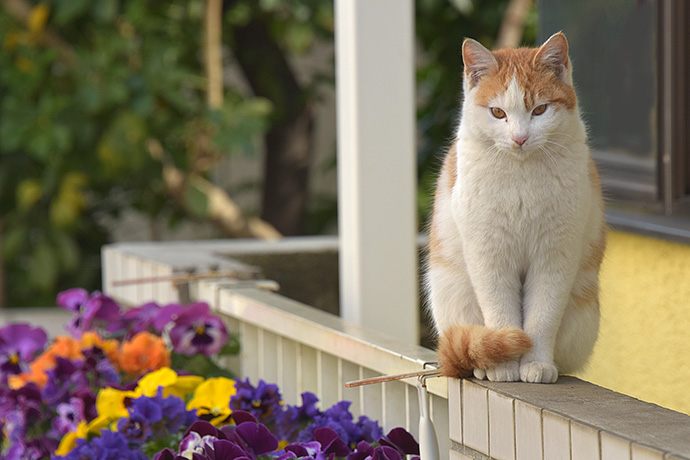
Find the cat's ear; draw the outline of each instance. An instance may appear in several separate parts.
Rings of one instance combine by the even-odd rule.
[[[489,73],[498,64],[492,53],[478,42],[472,39],[466,38],[463,43],[462,48],[462,52],[465,74],[468,79],[470,89],[474,87],[479,81],[483,77]]]
[[[558,32],[550,37],[539,49],[535,57],[535,63],[539,62],[552,69],[561,80],[568,84],[572,85],[568,72],[570,66],[570,62],[568,56],[568,42],[563,32]]]

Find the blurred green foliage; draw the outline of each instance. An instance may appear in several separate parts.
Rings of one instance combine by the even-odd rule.
[[[165,215],[180,217],[180,213],[166,194],[159,163],[152,158],[146,146],[153,140],[160,143],[171,160],[180,168],[204,171],[204,160],[224,152],[254,153],[257,137],[265,131],[272,108],[266,100],[245,96],[227,87],[224,107],[212,113],[206,106],[202,63],[203,0],[134,1],[106,0],[54,0],[32,4],[28,22],[20,21],[0,7],[0,214],[2,221],[2,260],[5,266],[8,305],[53,304],[57,290],[73,286],[95,287],[99,283],[100,246],[107,242],[107,232],[98,225],[104,215],[116,215],[123,209],[134,208],[152,216]],[[196,214],[203,216],[203,203],[192,200]]]
[[[222,154],[234,153],[255,154],[260,147],[258,140],[281,115],[281,107],[275,102],[242,93],[226,83],[224,107],[214,112],[207,108],[202,60],[204,0],[139,1],[133,0],[12,0],[30,6],[29,19],[21,20],[0,5],[0,247],[5,276],[7,305],[51,305],[58,290],[79,285],[93,290],[100,281],[100,247],[107,242],[107,231],[100,226],[104,216],[116,216],[124,209],[136,209],[150,216],[166,215],[172,220],[205,218],[206,198],[191,187],[186,192],[188,205],[183,211],[167,196],[160,163],[152,158],[150,145],[155,142],[178,168],[204,175]],[[424,225],[442,152],[452,136],[458,113],[462,72],[460,47],[464,37],[474,37],[490,47],[496,37],[508,0],[416,0],[416,30],[421,59],[417,71],[419,99],[419,220]],[[231,28],[244,26],[257,18],[267,23],[273,39],[290,55],[307,52],[315,39],[333,40],[333,0],[225,0],[224,5],[224,44],[232,51]],[[332,82],[332,75],[317,75],[303,85],[301,97],[317,99],[319,85]],[[321,229],[337,218],[335,208],[328,202],[312,214]],[[534,42],[534,16],[530,16],[524,43]]]

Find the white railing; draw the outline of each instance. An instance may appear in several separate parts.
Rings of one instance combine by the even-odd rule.
[[[313,391],[326,407],[341,399],[352,400],[354,414],[366,414],[381,421],[386,429],[401,425],[418,436],[419,407],[415,380],[354,388],[345,388],[345,382],[373,376],[422,370],[425,362],[435,359],[433,351],[380,334],[375,328],[363,327],[257,287],[257,283],[227,279],[202,280],[175,288],[165,277],[175,273],[232,270],[241,275],[243,267],[218,254],[239,243],[227,242],[194,243],[122,244],[104,248],[104,290],[121,301],[137,304],[152,299],[162,303],[179,300],[180,295],[207,301],[225,318],[230,329],[239,333],[242,349],[240,356],[224,363],[240,375],[278,383],[287,401],[296,404],[302,391]],[[428,381],[430,413],[437,430],[441,459],[558,460],[690,460],[690,417],[616,393],[574,378],[561,377],[556,385],[544,385],[435,378]],[[115,286],[115,282],[137,278],[149,281]],[[318,283],[319,279],[311,277],[304,283]]]

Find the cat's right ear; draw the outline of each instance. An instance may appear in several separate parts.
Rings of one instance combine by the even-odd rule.
[[[478,42],[472,39],[466,38],[463,43],[462,48],[462,52],[465,75],[468,80],[470,89],[474,86],[498,64],[492,53]]]

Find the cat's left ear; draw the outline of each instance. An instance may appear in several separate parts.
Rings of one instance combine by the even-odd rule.
[[[470,88],[475,86],[482,78],[488,74],[497,66],[497,62],[492,53],[478,42],[472,39],[466,38],[463,43],[462,48],[462,54],[465,72]]]
[[[569,75],[570,61],[568,55],[568,42],[563,32],[558,32],[550,37],[539,49],[535,57],[535,63],[540,62],[553,69],[559,79],[572,86]]]

